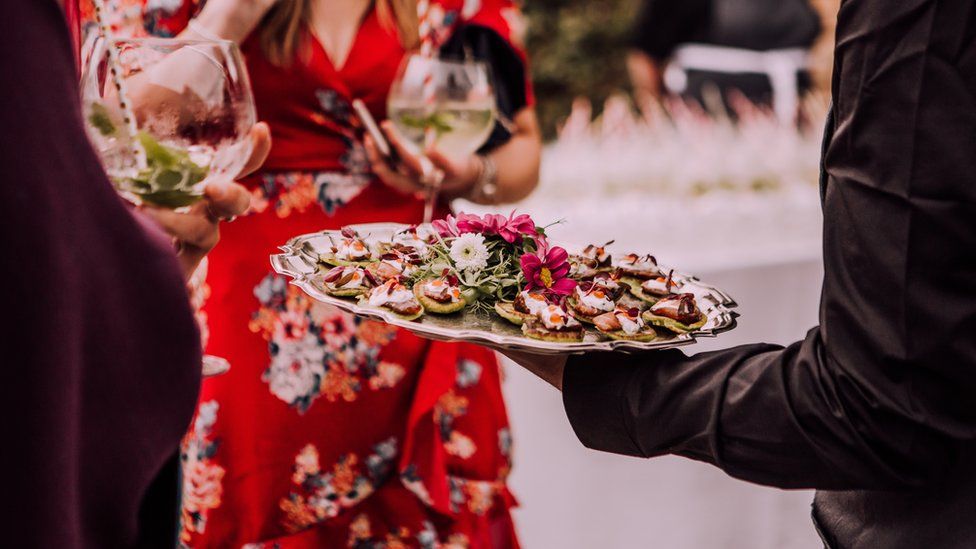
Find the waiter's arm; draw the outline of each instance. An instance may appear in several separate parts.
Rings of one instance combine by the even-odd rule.
[[[923,485],[935,479],[955,460],[958,448],[976,438],[976,155],[972,146],[976,126],[976,41],[972,41],[976,19],[961,20],[952,6],[929,0],[915,0],[894,10],[880,9],[878,3],[847,2],[842,6],[838,26],[834,95],[836,129],[824,156],[829,180],[824,197],[824,280],[820,324],[804,340],[787,347],[752,345],[688,357],[675,350],[637,355],[587,355],[562,364],[515,356],[562,390],[569,419],[583,443],[595,449],[636,456],[675,454],[715,464],[734,476],[771,486],[834,489],[889,489]]]

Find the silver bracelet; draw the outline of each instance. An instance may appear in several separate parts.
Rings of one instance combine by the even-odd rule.
[[[226,42],[226,39],[222,38],[199,23],[195,17],[187,22],[187,28],[202,38],[209,41],[213,41]]]
[[[487,155],[477,155],[481,162],[481,169],[477,180],[472,188],[470,195],[472,199],[492,203],[495,201],[498,189],[497,182],[498,171],[497,166],[492,158]]]

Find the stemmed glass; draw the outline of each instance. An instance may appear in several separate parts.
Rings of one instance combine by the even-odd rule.
[[[403,60],[388,96],[388,114],[399,134],[404,137],[411,152],[420,156],[424,170],[423,179],[427,186],[425,198],[424,223],[430,222],[444,175],[422,154],[427,148],[434,147],[450,158],[460,160],[474,153],[486,142],[492,131],[496,115],[496,103],[488,65],[480,61],[443,59],[419,54],[410,54]]]
[[[234,178],[244,166],[250,153],[251,142],[248,135],[256,120],[253,94],[240,51],[233,42],[150,38],[140,39],[107,39],[103,37],[97,40],[83,67],[81,85],[82,105],[89,136],[110,178],[122,195],[135,203],[178,209],[186,208],[202,198],[205,186],[212,180]],[[204,360],[204,375],[214,375],[230,368],[226,360],[208,355]]]

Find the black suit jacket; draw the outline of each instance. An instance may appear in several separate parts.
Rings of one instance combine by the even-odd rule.
[[[638,456],[676,454],[715,464],[735,477],[783,488],[819,488],[814,509],[827,542],[838,547],[976,547],[976,272],[976,3],[971,0],[845,0],[839,13],[833,89],[834,108],[824,154],[824,281],[819,325],[803,340],[785,348],[759,344],[688,357],[677,351],[631,356],[592,355],[571,360],[564,374],[564,396],[567,413],[580,439],[591,448]]]

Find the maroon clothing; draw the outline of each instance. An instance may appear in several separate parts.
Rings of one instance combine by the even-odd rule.
[[[3,330],[3,380],[0,387],[3,493],[6,505],[0,521],[5,546],[67,549],[172,546],[176,509],[155,496],[175,493],[176,485],[150,490],[154,480],[175,453],[193,412],[200,376],[199,339],[179,270],[166,238],[136,220],[111,187],[83,131],[70,38],[61,10],[54,0],[7,1],[0,24],[0,239],[2,295],[0,305],[8,318]],[[162,533],[148,534],[139,514],[165,523]]]
[[[786,488],[818,487],[815,510],[826,543],[835,547],[969,548],[976,546],[976,310],[976,2],[958,0],[844,0],[838,19],[833,93],[834,107],[824,155],[824,280],[820,324],[802,341],[786,347],[751,345],[688,358],[676,351],[640,356],[596,356],[571,359],[563,379],[567,412],[580,438],[592,448],[641,456],[674,453],[715,464],[735,477]]]

